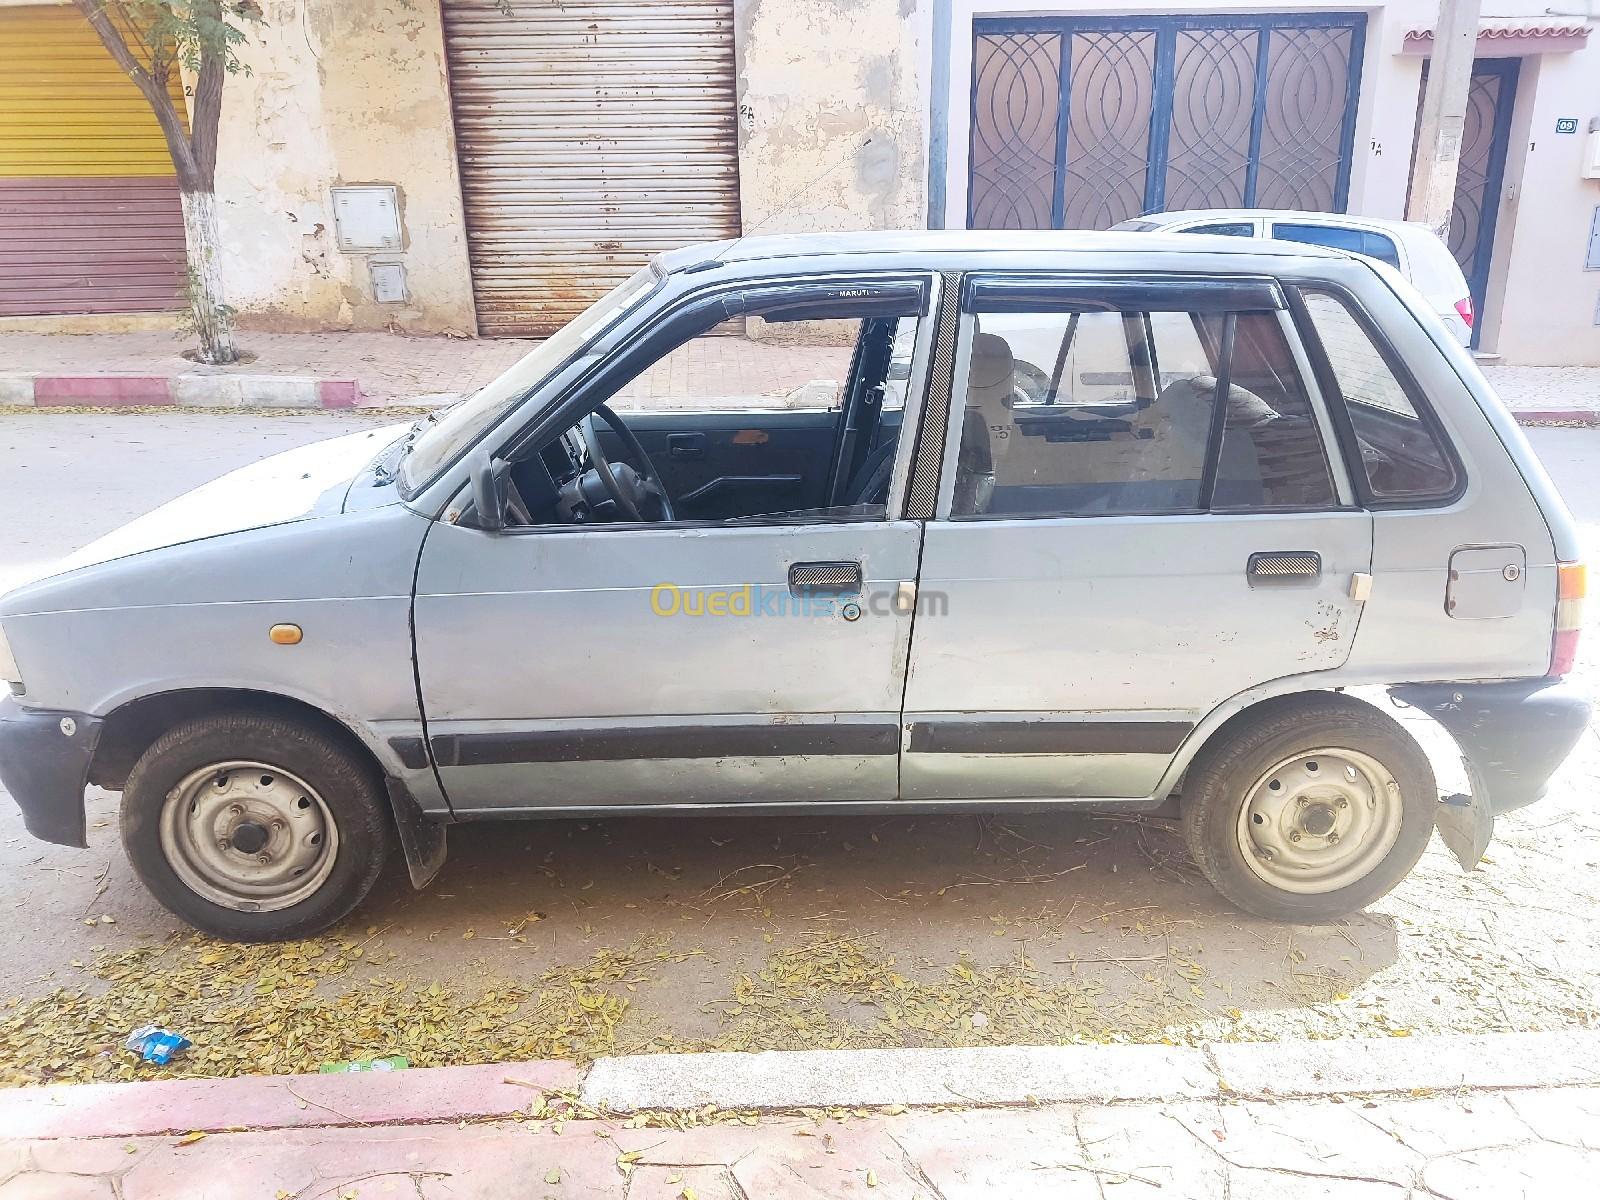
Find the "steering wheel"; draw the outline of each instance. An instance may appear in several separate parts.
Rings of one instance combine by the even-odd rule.
[[[670,499],[649,458],[635,435],[607,405],[600,405],[578,424],[591,464],[608,495],[630,521],[645,522],[638,502],[645,497],[655,498],[661,512],[657,520],[674,521],[675,516]],[[596,416],[601,417],[622,442],[628,461],[621,465],[632,468],[624,478],[633,486],[625,488],[619,480],[611,462],[602,449],[594,422]]]

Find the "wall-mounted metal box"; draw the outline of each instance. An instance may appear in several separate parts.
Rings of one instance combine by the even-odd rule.
[[[399,212],[398,189],[392,185],[334,186],[332,193],[337,248],[343,252],[358,253],[401,249],[404,241]]]
[[[374,298],[378,303],[403,303],[408,299],[405,269],[401,262],[371,262],[369,268]]]

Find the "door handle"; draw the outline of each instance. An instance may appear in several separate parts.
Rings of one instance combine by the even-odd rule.
[[[1250,555],[1247,562],[1247,577],[1251,586],[1288,586],[1313,584],[1321,575],[1322,561],[1319,553],[1310,551],[1274,551],[1270,552],[1257,552]]]
[[[860,593],[863,577],[861,562],[848,561],[813,561],[793,563],[789,569],[788,578],[790,591],[796,595],[842,595]]]
[[[668,435],[667,441],[669,456],[675,458],[698,458],[703,456],[706,443],[706,435],[699,433],[674,433]]]

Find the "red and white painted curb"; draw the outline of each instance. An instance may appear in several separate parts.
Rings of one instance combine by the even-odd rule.
[[[296,408],[315,409],[345,409],[357,407],[363,399],[359,381],[294,375],[241,374],[189,374],[167,375],[109,374],[64,375],[0,373],[0,404],[39,408],[60,407]]]
[[[194,1079],[0,1089],[0,1134],[13,1138],[133,1137],[199,1131],[429,1123],[507,1118],[555,1092],[574,1095],[587,1107],[617,1113],[703,1107],[764,1111],[840,1107],[1142,1102],[1414,1094],[1420,1091],[1493,1091],[1600,1085],[1600,1030],[1566,1030],[1549,1032],[1167,1046],[1107,1045],[640,1055],[598,1059],[588,1067],[552,1060],[345,1074]]]

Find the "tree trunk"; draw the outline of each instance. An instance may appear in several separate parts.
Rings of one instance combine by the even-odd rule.
[[[204,363],[219,365],[236,362],[238,357],[233,338],[232,312],[225,303],[220,254],[220,239],[214,190],[196,191],[182,190],[182,204],[185,228],[190,302],[195,329],[200,343],[200,358]]]

